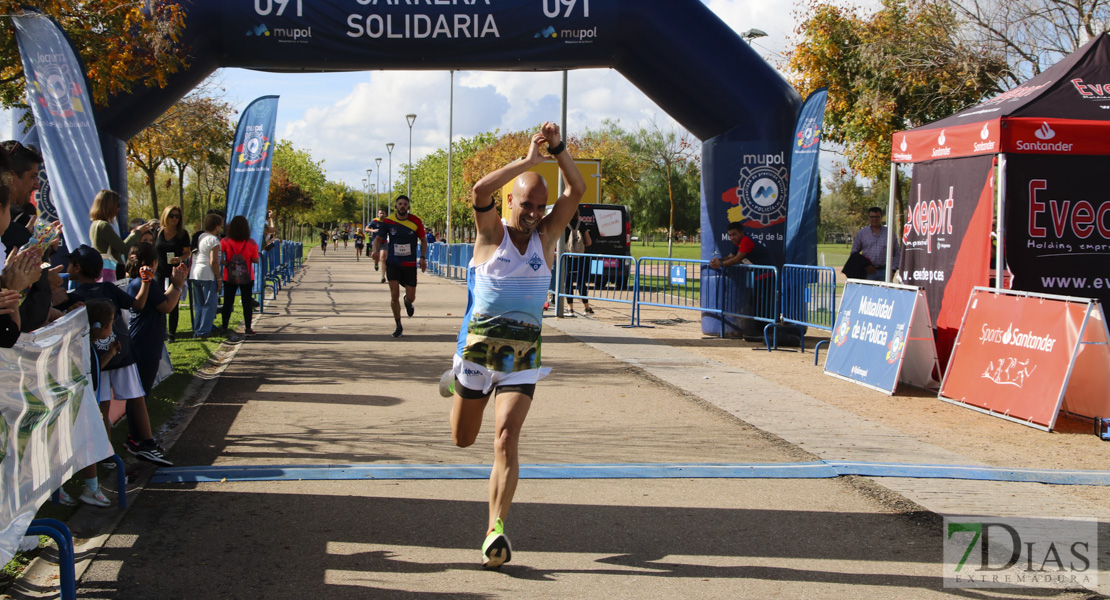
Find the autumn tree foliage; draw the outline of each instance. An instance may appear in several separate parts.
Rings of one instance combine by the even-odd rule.
[[[963,23],[950,4],[933,0],[883,0],[880,9],[866,16],[858,9],[826,3],[821,0],[808,0],[800,13],[806,15],[796,31],[800,41],[788,59],[794,85],[804,96],[820,87],[829,87],[823,138],[844,145],[849,168],[867,177],[879,180],[887,176],[892,136],[895,132],[937,120],[1001,91],[1010,68],[1001,53],[967,40]]]
[[[176,171],[180,205],[188,215],[184,192],[186,171],[190,166],[197,170],[203,162],[218,167],[227,164],[233,132],[231,121],[233,110],[227,102],[202,94],[194,94],[176,103],[153,123],[127,142],[128,162],[144,173],[148,186],[152,208],[155,215],[159,214],[158,177],[161,168],[170,167]],[[173,186],[172,179],[167,178],[166,188]]]
[[[31,5],[55,20],[68,35],[86,68],[93,102],[101,106],[106,105],[109,97],[129,92],[137,86],[164,87],[169,75],[182,69],[186,63],[186,50],[177,44],[184,24],[184,10],[180,3],[161,0],[98,0],[91,2],[77,2],[70,0],[0,0],[0,14],[9,15],[22,13],[24,6]],[[0,19],[0,104],[7,107],[24,106],[25,79],[11,19]]]

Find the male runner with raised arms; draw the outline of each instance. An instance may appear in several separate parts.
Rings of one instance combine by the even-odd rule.
[[[540,367],[542,308],[547,295],[556,243],[571,219],[585,190],[585,183],[568,152],[557,125],[548,122],[532,137],[527,156],[484,176],[473,188],[472,197],[477,233],[473,257],[468,268],[468,304],[451,369],[441,378],[440,393],[454,398],[450,421],[455,444],[465,448],[474,442],[481,427],[484,410],[491,395],[495,395],[495,423],[494,462],[490,478],[488,531],[482,547],[484,568],[497,568],[511,559],[511,545],[503,527],[516,489],[519,473],[518,445],[520,432],[534,395],[535,384],[551,370]],[[542,177],[528,169],[544,161],[539,145],[544,144],[559,166],[567,186],[550,213],[545,216],[549,188]],[[493,209],[493,192],[514,181],[512,192],[507,195],[509,214],[503,221]]]
[[[395,200],[394,213],[385,219],[373,241],[373,253],[375,264],[381,261],[385,262],[385,274],[391,292],[391,308],[397,325],[392,337],[401,337],[403,329],[400,314],[399,290],[402,285],[405,289],[404,304],[408,316],[412,317],[414,313],[415,290],[417,283],[417,265],[423,273],[426,269],[427,242],[422,221],[417,217],[409,213],[410,203],[408,196],[401,195]],[[387,248],[379,251],[380,243],[386,240]],[[419,260],[415,254],[419,244]]]

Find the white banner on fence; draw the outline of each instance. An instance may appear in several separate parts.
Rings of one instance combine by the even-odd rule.
[[[30,334],[23,334],[12,349],[0,349],[0,565],[11,559],[39,506],[77,470],[111,456],[113,452],[106,432],[90,377],[91,363],[88,320],[82,308]]]

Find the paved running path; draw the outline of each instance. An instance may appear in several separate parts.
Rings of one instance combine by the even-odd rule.
[[[769,598],[942,598],[940,521],[864,478],[809,480],[522,480],[507,526],[515,547],[514,560],[497,573],[477,568],[485,523],[487,484],[483,481],[412,480],[231,482],[150,485],[141,493],[82,577],[80,598]],[[465,304],[464,285],[421,275],[415,317],[405,320],[405,337],[395,341],[387,291],[368,261],[355,262],[353,248],[322,256],[316,248],[294,284],[282,290],[255,327],[260,334],[245,341],[169,453],[177,465],[489,464],[492,456],[492,406],[478,442],[468,450],[453,447],[447,424],[449,402],[436,394],[437,377],[448,367]],[[613,329],[591,333],[588,319],[545,326],[544,361],[555,373],[541,384],[523,433],[522,463],[798,462],[816,460],[825,447],[798,447],[788,435],[756,430],[750,406],[715,407],[697,396],[736,382],[691,381],[698,367],[679,351],[645,342],[614,350]],[[1010,595],[1004,590],[997,597],[1081,598],[1090,595],[1049,590]]]

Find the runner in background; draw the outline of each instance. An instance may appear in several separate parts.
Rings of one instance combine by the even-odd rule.
[[[427,243],[422,222],[417,216],[409,214],[410,202],[408,196],[400,195],[395,201],[394,213],[386,218],[373,241],[373,253],[375,262],[385,261],[385,276],[388,281],[391,297],[391,308],[397,325],[392,337],[401,337],[403,330],[400,314],[400,286],[405,288],[404,304],[408,318],[414,315],[415,290],[417,283],[417,265],[422,273],[426,270]],[[382,242],[386,242],[386,247],[378,251]],[[415,255],[419,244],[419,258]]]

